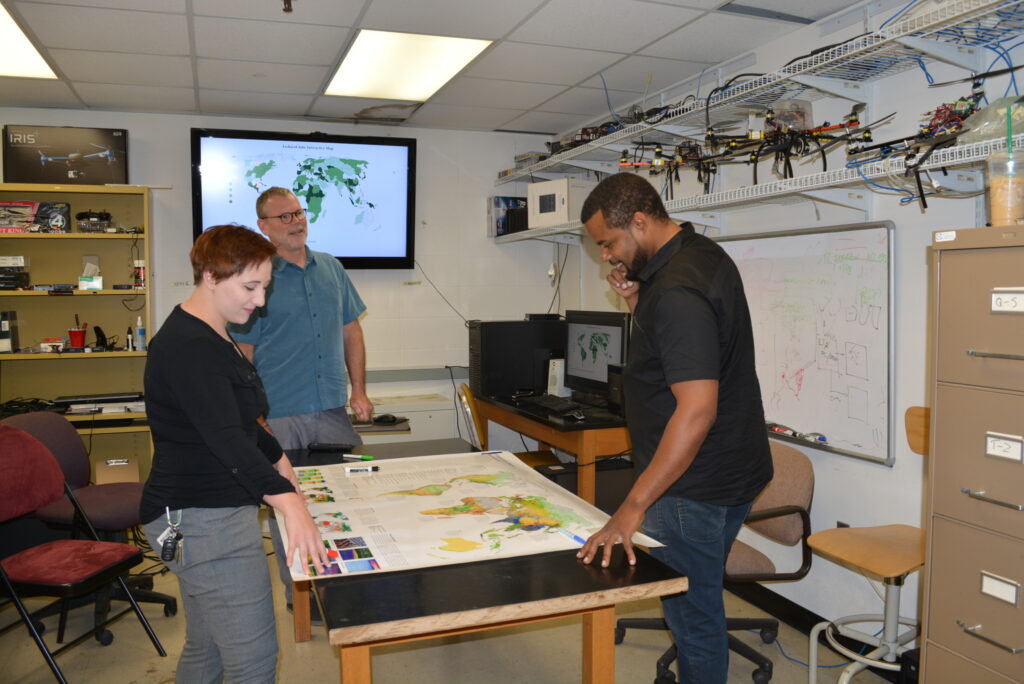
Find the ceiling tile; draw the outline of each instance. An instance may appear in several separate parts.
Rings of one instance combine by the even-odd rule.
[[[483,107],[469,107],[427,103],[418,109],[408,121],[410,125],[432,127],[456,129],[483,130],[491,130],[502,127],[504,123],[520,115],[523,110],[517,110]]]
[[[421,103],[378,99],[322,96],[317,98],[311,110],[311,115],[338,118],[364,118],[405,119],[409,117]]]
[[[641,50],[641,54],[682,60],[715,63],[722,62],[797,29],[801,25],[751,18],[729,14],[708,14],[657,42]]]
[[[184,14],[186,10],[186,0],[90,0],[89,5],[98,8],[107,8]],[[38,4],[83,5],[82,0],[19,0],[15,4],[19,6],[27,4]]]
[[[606,95],[603,89],[575,87],[542,104],[538,109],[547,112],[568,113],[591,117],[598,116],[606,116],[610,118],[613,116],[609,111]],[[637,93],[621,91],[608,91],[613,106],[621,116],[625,106],[640,98]]]
[[[362,22],[363,28],[472,38],[495,39],[503,37],[541,4],[542,0],[448,0],[442,3],[434,2],[410,2],[406,0],[373,0]]]
[[[323,85],[329,74],[329,67],[270,63],[264,62],[205,59],[198,59],[196,67],[199,88],[276,93],[305,94],[310,95],[319,94]]]
[[[88,82],[100,82],[116,84],[193,87],[193,78],[191,60],[188,56],[174,56],[56,49],[49,52],[56,65],[71,81]]]
[[[76,91],[89,108],[135,111],[195,111],[195,94],[192,88],[178,88],[84,83],[75,85]]]
[[[562,131],[578,128],[581,124],[579,115],[533,111],[525,113],[518,117],[505,123],[500,129],[505,130],[527,132],[533,132],[541,134],[556,134]]]
[[[601,72],[609,89],[643,93],[645,90],[652,93],[664,89],[700,72],[707,64],[641,56],[631,56]],[[580,84],[584,86],[598,88],[603,86],[600,76],[596,76]],[[651,80],[649,87],[647,81],[650,76]]]
[[[441,104],[477,106],[484,104],[497,108],[526,109],[532,108],[565,90],[565,86],[501,80],[492,80],[470,77],[460,77],[447,84],[442,91],[430,99],[430,103]]]
[[[60,81],[41,79],[31,79],[7,77],[0,77],[0,101],[5,106],[15,107],[68,108],[78,108],[83,105],[68,85]]]
[[[200,110],[204,113],[221,113],[250,114],[272,116],[280,115],[289,116],[301,116],[305,114],[313,100],[312,96],[269,93],[263,93],[211,90],[199,89]]]
[[[550,0],[547,4],[509,36],[510,40],[568,47],[598,49],[614,49],[624,52],[632,52],[650,43],[699,16],[701,12],[684,8],[629,0]]]
[[[29,23],[37,39],[46,47],[94,50],[99,47],[112,51],[170,55],[187,55],[189,51],[187,23],[184,15],[163,13],[118,10],[76,6],[41,5],[22,3],[17,6],[22,15]]]
[[[192,0],[193,14],[198,16],[229,17],[247,19],[257,19],[288,23],[301,23],[325,26],[354,26],[362,7],[362,2],[344,2],[337,0],[296,0],[293,4],[293,10],[290,14],[283,11],[283,3],[279,0]]]
[[[267,21],[257,21],[203,17],[196,17],[194,21],[196,52],[198,57],[314,65],[333,65],[337,62],[340,52],[348,42],[351,31],[347,28],[293,24],[283,24]]]
[[[559,47],[543,46],[511,42],[503,42],[485,54],[465,71],[466,76],[566,85],[574,85],[623,58],[622,54]]]

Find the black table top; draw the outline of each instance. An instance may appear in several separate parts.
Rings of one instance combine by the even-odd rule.
[[[609,568],[602,568],[597,564],[586,565],[577,559],[575,550],[558,551],[532,555],[407,570],[319,579],[312,584],[323,608],[328,630],[348,630],[354,642],[380,639],[385,630],[389,639],[403,628],[381,627],[373,638],[374,625],[476,611],[541,601],[574,608],[587,607],[587,602],[607,605],[644,596],[631,594],[631,588],[679,580],[681,575],[638,548],[636,566],[629,566],[621,547],[616,546]],[[366,638],[362,638],[361,627],[369,627]]]
[[[355,455],[366,454],[372,455],[375,459],[384,459],[444,454],[466,453],[476,451],[473,445],[459,438],[447,438],[443,439],[423,440],[375,444],[364,444],[353,447],[350,453]],[[345,451],[310,451],[306,449],[286,450],[293,467],[300,467],[339,464],[344,461]]]
[[[587,408],[583,409],[585,417],[582,421],[577,419],[564,417],[556,412],[546,412],[534,406],[520,406],[512,397],[478,397],[478,400],[489,403],[521,416],[528,418],[561,431],[576,431],[622,427],[627,425],[623,417],[599,408]]]

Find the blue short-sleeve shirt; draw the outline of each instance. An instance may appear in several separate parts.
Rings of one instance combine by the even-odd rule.
[[[347,374],[344,359],[343,326],[358,319],[366,307],[338,259],[326,253],[312,251],[307,248],[307,263],[304,269],[279,257],[274,258],[272,280],[265,306],[255,311],[246,324],[228,326],[236,341],[255,345],[255,364],[265,386],[270,406],[269,419],[328,410],[344,406],[347,401]]]

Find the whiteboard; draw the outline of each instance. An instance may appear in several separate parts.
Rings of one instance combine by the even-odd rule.
[[[796,439],[801,444],[892,465],[891,428],[892,291],[891,222],[881,222],[718,239],[735,262],[742,276],[753,325],[757,369],[767,422],[781,424],[800,433],[820,433],[827,443]]]

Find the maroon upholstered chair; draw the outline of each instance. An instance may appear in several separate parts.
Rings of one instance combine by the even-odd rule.
[[[58,681],[66,681],[53,657],[105,629],[107,625],[131,610],[135,612],[160,656],[167,655],[122,578],[144,558],[139,549],[129,544],[100,541],[95,530],[67,484],[58,463],[44,445],[28,433],[9,425],[0,425],[0,471],[5,475],[0,480],[0,523],[29,515],[66,495],[75,512],[79,516],[89,538],[52,541],[33,546],[0,560],[0,581]],[[50,651],[22,601],[21,596],[54,596],[62,601],[98,591],[116,582],[130,603],[129,607],[105,620],[74,640],[54,651]]]

